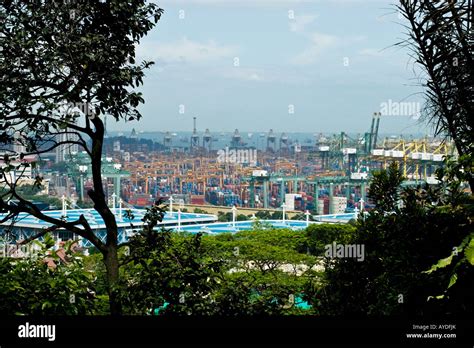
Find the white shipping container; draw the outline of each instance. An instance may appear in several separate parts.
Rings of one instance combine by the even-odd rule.
[[[426,182],[429,184],[438,184],[439,182],[439,180],[432,176],[430,176],[426,178]]]
[[[295,201],[295,198],[301,198],[301,194],[285,194],[285,202],[286,210],[293,210],[295,209],[294,205]]]
[[[351,179],[354,180],[359,180],[366,179],[368,175],[368,173],[351,173]]]
[[[433,161],[437,161],[438,162],[443,161],[443,156],[445,155],[441,154],[433,154]]]
[[[317,214],[319,215],[323,215],[324,213],[324,200],[322,199],[318,199],[317,210]]]
[[[257,177],[268,176],[268,172],[265,170],[253,170],[252,172],[252,176]]]
[[[345,197],[333,197],[333,199],[331,203],[330,204],[330,211],[331,211],[335,214],[337,214],[344,213],[347,207],[347,198]]]
[[[295,209],[294,206],[295,200],[294,202],[294,197],[291,198],[285,197],[285,210],[288,210],[293,211]]]
[[[421,159],[424,160],[431,160],[433,158],[433,154],[431,153],[422,153]]]
[[[383,156],[384,154],[384,150],[382,149],[373,149],[372,151],[372,155],[377,156]]]
[[[404,154],[404,152],[402,151],[392,151],[392,157],[399,158],[403,158]]]
[[[346,208],[346,206],[332,206],[332,213],[335,214],[341,214],[345,212]]]
[[[348,154],[356,154],[357,150],[356,148],[343,148],[342,150],[343,154],[347,155]]]
[[[333,198],[333,202],[347,202],[347,198],[345,197],[334,196]]]
[[[411,158],[414,159],[421,159],[421,153],[419,152],[414,152],[412,153],[411,154]]]
[[[319,151],[325,152],[329,151],[329,146],[319,146]]]

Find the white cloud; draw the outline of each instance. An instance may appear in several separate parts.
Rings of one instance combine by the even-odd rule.
[[[358,52],[358,54],[363,56],[378,57],[384,56],[384,52],[383,54],[382,50],[373,48],[364,48]]]
[[[169,4],[174,5],[185,5],[189,4],[206,5],[214,5],[235,6],[242,7],[244,6],[249,7],[264,6],[295,5],[307,3],[314,3],[314,0],[156,0],[154,2],[161,6]]]
[[[220,75],[225,78],[232,79],[247,81],[254,81],[259,82],[265,80],[265,69],[236,67],[231,68],[220,71]]]
[[[211,62],[226,58],[230,60],[232,57],[236,56],[239,50],[237,46],[225,45],[219,44],[212,40],[205,43],[189,40],[184,36],[181,40],[171,43],[147,42],[142,44],[137,47],[137,55],[142,59],[156,60],[165,63],[200,63]]]
[[[304,32],[306,26],[314,22],[314,20],[319,16],[315,15],[302,15],[298,16],[294,16],[296,17],[292,20],[290,20],[289,27],[291,32],[297,32],[299,33]]]
[[[298,65],[307,65],[315,62],[322,52],[338,43],[339,39],[335,36],[315,32],[310,35],[311,39],[311,44],[307,48],[297,55],[292,59],[292,63]]]
[[[280,5],[288,6],[290,5],[295,6],[301,4],[319,4],[323,3],[346,4],[354,4],[372,2],[381,2],[381,0],[154,0],[154,2],[161,6],[168,5],[168,4],[175,5],[185,5],[189,4],[206,5],[215,5],[247,7],[266,6],[282,6]]]

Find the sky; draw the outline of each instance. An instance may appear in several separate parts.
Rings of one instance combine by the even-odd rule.
[[[155,65],[147,71],[142,90],[146,104],[140,107],[143,117],[140,121],[129,124],[118,123],[108,125],[110,131],[134,129],[145,131],[192,131],[193,117],[197,117],[197,127],[200,132],[208,128],[213,132],[232,131],[237,128],[242,131],[309,132],[364,132],[369,130],[372,114],[380,111],[383,106],[407,103],[418,106],[423,104],[423,91],[415,77],[419,75],[407,49],[393,46],[407,37],[403,23],[391,0],[155,0],[157,4],[166,11],[157,25],[137,46],[137,59],[154,60]],[[380,124],[380,133],[406,134],[429,133],[428,128],[412,113],[400,112],[398,108],[383,115]]]

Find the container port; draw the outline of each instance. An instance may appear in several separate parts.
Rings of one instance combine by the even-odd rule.
[[[103,165],[104,186],[109,197],[114,194],[128,204],[137,208],[146,208],[159,199],[167,201],[172,198],[177,205],[244,207],[248,208],[281,209],[284,204],[287,211],[309,211],[315,214],[336,214],[354,211],[355,207],[366,210],[371,208],[371,202],[367,198],[367,184],[373,172],[387,167],[390,162],[396,162],[407,179],[406,186],[424,182],[435,183],[434,172],[442,163],[444,156],[456,154],[452,144],[432,138],[382,137],[378,134],[380,115],[374,112],[370,129],[364,134],[349,135],[349,133],[329,134],[298,135],[270,129],[267,133],[261,133],[245,142],[243,136],[237,128],[234,132],[216,134],[207,129],[199,134],[194,118],[193,131],[182,137],[173,132],[141,134],[133,130],[128,134],[110,135],[105,142]],[[71,153],[62,173],[57,172],[51,161],[42,168],[47,175],[51,195],[74,197],[80,206],[90,204],[86,192],[92,184],[87,154],[76,152]]]

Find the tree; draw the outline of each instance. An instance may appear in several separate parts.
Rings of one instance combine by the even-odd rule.
[[[243,231],[233,234],[221,234],[214,236],[204,236],[203,241],[208,250],[208,254],[213,258],[226,260],[226,271],[219,286],[214,293],[216,315],[270,315],[293,314],[310,314],[310,311],[302,309],[298,306],[304,296],[304,290],[309,282],[313,284],[322,276],[314,268],[318,261],[316,257],[306,254],[302,247],[306,244],[306,236],[304,232],[280,229],[259,229],[254,227],[252,231]]]
[[[233,217],[233,213],[231,212],[225,212],[219,211],[218,214],[218,221],[221,222],[225,222],[232,221]],[[246,215],[242,214],[237,214],[236,219],[236,221],[247,221],[248,219],[248,217]]]
[[[434,272],[436,274],[443,273],[448,275],[443,293],[430,296],[443,303],[455,301],[457,307],[468,307],[473,305],[468,303],[470,296],[472,302],[472,276],[474,272],[474,231],[471,227],[471,231],[458,245],[458,240],[451,241],[451,253],[439,260],[428,270],[423,273],[430,274]],[[462,190],[461,185],[472,172],[466,172],[463,168],[474,168],[474,157],[471,155],[463,155],[457,161],[452,158],[445,159],[445,165],[437,170],[437,177],[441,184],[436,196],[447,205],[459,208],[466,212],[468,216],[474,216],[474,197],[466,195]],[[472,222],[468,225],[472,227]]]
[[[347,224],[312,224],[306,228],[305,232],[306,234],[307,240],[303,248],[313,255],[323,256],[325,251],[326,246],[334,242],[344,244],[350,241],[356,229],[351,225]]]
[[[233,234],[209,235],[178,233],[164,230],[158,233],[146,230],[133,236],[126,245],[130,250],[120,256],[122,263],[121,290],[125,313],[130,314],[189,315],[243,315],[300,314],[308,312],[296,306],[301,299],[306,282],[318,275],[311,269],[317,261],[315,257],[300,253],[298,249],[305,239],[304,233],[287,230],[257,231],[249,231]],[[148,217],[153,218],[152,212]]]
[[[0,144],[7,144],[3,158],[5,165],[0,171],[2,183],[8,190],[0,195],[0,211],[8,213],[5,221],[24,211],[56,227],[68,230],[88,240],[102,253],[107,272],[111,310],[111,314],[121,314],[121,307],[114,289],[119,280],[117,225],[114,215],[108,206],[102,182],[101,160],[104,137],[104,117],[108,115],[117,121],[123,120],[128,121],[138,120],[141,116],[137,108],[144,101],[140,93],[133,90],[143,83],[144,70],[152,66],[152,61],[135,65],[135,48],[141,38],[151,30],[160,18],[163,10],[144,0],[133,0],[125,2],[120,0],[81,2],[64,2],[14,1],[8,0],[0,4],[0,37],[2,44],[0,59],[0,71],[2,78],[0,89]],[[85,217],[81,215],[76,221],[68,222],[46,216],[31,203],[20,195],[17,190],[16,182],[6,179],[9,171],[20,171],[26,166],[21,161],[28,155],[40,155],[61,146],[77,145],[90,156],[91,162],[93,186],[87,193],[106,225],[107,237],[105,243],[97,238]],[[19,201],[16,205],[8,204],[11,199]],[[23,151],[14,151],[23,146]]]
[[[121,292],[126,314],[150,315],[160,308],[167,314],[192,314],[196,315],[211,314],[214,306],[211,295],[217,286],[222,275],[223,261],[213,259],[203,250],[201,234],[190,236],[163,230],[162,232],[144,231],[132,237],[127,245],[130,249],[130,253],[122,258],[123,265],[122,270]]]
[[[473,153],[474,145],[473,117],[474,111],[474,62],[473,58],[474,40],[473,22],[474,5],[472,0],[446,1],[418,0],[400,0],[398,9],[407,21],[408,39],[400,44],[411,48],[414,61],[421,66],[426,76],[425,81],[421,83],[426,89],[426,98],[427,102],[426,111],[428,119],[434,124],[437,134],[446,134],[453,139],[457,152],[461,156]],[[468,179],[472,191],[474,187],[474,178],[471,174]]]
[[[369,196],[376,204],[369,214],[358,219],[353,236],[347,243],[363,245],[365,250],[365,259],[361,262],[353,258],[326,259],[323,286],[316,290],[311,302],[320,308],[322,314],[331,315],[402,315],[453,314],[471,313],[474,307],[474,269],[467,261],[472,260],[471,251],[467,245],[472,237],[472,214],[473,208],[469,195],[463,194],[458,183],[447,188],[445,184],[434,186],[426,185],[401,189],[402,178],[396,165],[391,165],[386,173],[375,174],[369,190]],[[437,262],[451,255],[453,247],[463,245],[450,259],[457,262]],[[432,300],[437,295],[439,300]],[[467,262],[462,261],[465,255]],[[453,282],[453,277],[459,281]]]
[[[43,242],[33,241],[28,246],[32,254],[25,258],[15,258],[5,257],[0,259],[0,296],[2,300],[0,304],[0,313],[4,315],[77,315],[94,314],[96,303],[93,274],[84,268],[84,256],[79,256],[74,250],[74,241],[69,241],[60,250],[54,250],[55,242],[51,235],[46,234]],[[37,249],[32,249],[33,244]]]

